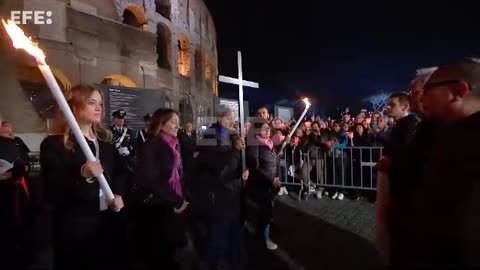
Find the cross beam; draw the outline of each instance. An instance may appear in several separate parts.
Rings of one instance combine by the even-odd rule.
[[[243,94],[243,86],[254,88],[259,88],[259,83],[243,80],[242,60],[242,56],[240,51],[237,52],[238,62],[238,78],[227,77],[220,75],[219,78],[219,82],[234,84],[239,86],[239,108],[240,118],[239,120],[240,136],[245,139],[244,128],[245,119],[244,115]],[[243,148],[242,153],[242,168],[244,172],[246,168],[245,151]]]

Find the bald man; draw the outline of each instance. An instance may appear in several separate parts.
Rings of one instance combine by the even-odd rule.
[[[441,66],[433,74],[423,88],[422,105],[426,117],[446,126],[441,131],[441,138],[434,146],[432,150],[432,157],[426,165],[422,179],[422,188],[415,195],[416,206],[412,215],[416,224],[412,231],[413,238],[411,244],[412,251],[410,261],[417,266],[448,266],[456,268],[480,268],[480,172],[479,168],[480,150],[480,64],[474,60],[467,59],[458,63]]]

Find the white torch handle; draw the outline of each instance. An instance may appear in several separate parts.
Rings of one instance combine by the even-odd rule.
[[[295,125],[290,132],[287,137],[284,141],[280,149],[279,154],[280,155],[284,154],[283,153],[283,151],[286,145],[286,141],[291,138],[298,127],[302,119],[303,119],[307,112],[310,106],[306,106],[302,114],[298,120],[297,120]]]
[[[66,119],[68,124],[72,131],[76,139],[79,144],[82,151],[86,157],[90,161],[96,161],[95,157],[87,143],[85,138],[81,131],[79,126],[64,96],[55,78],[48,65],[40,63],[39,62],[38,66],[50,89]],[[100,187],[105,194],[107,199],[110,200],[114,200],[114,195],[111,190],[105,177],[102,173],[97,179],[99,183]]]

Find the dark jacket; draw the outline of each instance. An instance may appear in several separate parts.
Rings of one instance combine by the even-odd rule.
[[[159,136],[151,137],[142,146],[140,161],[137,177],[137,186],[139,198],[145,203],[163,207],[172,211],[173,211],[173,208],[178,208],[182,205],[184,198],[178,195],[170,186],[169,182],[174,164],[174,154],[171,149],[163,139]]]
[[[99,185],[97,181],[90,183],[86,182],[80,173],[81,167],[85,164],[86,158],[72,135],[74,145],[73,150],[67,150],[64,145],[63,136],[49,136],[41,142],[40,152],[41,176],[45,185],[45,198],[54,208],[59,213],[67,214],[72,217],[78,214],[77,219],[81,216],[89,216],[93,217],[99,214]],[[99,141],[100,155],[100,161],[104,170],[104,175],[114,194],[124,196],[126,187],[126,177],[125,168],[121,166],[119,161],[120,157],[112,144]],[[87,140],[92,152],[96,154],[95,144],[89,140]]]
[[[234,146],[235,135],[231,135],[230,132],[224,129],[218,124],[214,124],[199,142],[198,147],[199,154],[194,168],[195,172],[188,181],[188,189],[192,197],[191,204],[193,211],[200,215],[210,215],[214,214],[220,216],[227,214],[238,216],[241,214],[242,186],[241,173],[241,153]]]
[[[22,206],[26,199],[26,194],[19,180],[26,175],[26,167],[28,163],[24,156],[21,149],[17,146],[14,140],[8,138],[0,137],[0,158],[10,163],[14,163],[12,168],[6,172],[11,172],[12,176],[9,180],[0,180],[0,216],[1,222],[0,227],[5,229],[5,226],[17,225],[19,209]]]
[[[188,170],[193,166],[193,162],[195,162],[195,158],[193,156],[194,152],[198,151],[197,150],[196,143],[196,135],[195,131],[192,131],[190,136],[184,131],[179,131],[178,136],[179,142],[181,146],[181,154],[183,163],[185,170]]]
[[[410,142],[406,143],[392,158],[389,180],[390,180],[390,194],[392,202],[388,212],[387,219],[390,231],[392,256],[391,260],[394,265],[398,266],[412,264],[411,254],[418,253],[412,249],[415,232],[418,226],[415,213],[419,203],[414,195],[418,192],[421,182],[422,175],[428,160],[431,155],[432,148],[436,141],[438,131],[441,131],[437,125],[427,120],[423,119],[416,127],[413,138]]]
[[[270,150],[268,146],[261,144],[256,138],[253,146],[248,146],[246,150],[247,161],[247,165],[250,174],[248,184],[251,184],[255,186],[264,186],[269,188],[272,187],[273,180],[280,175],[278,161],[276,152],[274,148]]]
[[[131,158],[135,157],[134,156],[135,150],[134,146],[135,144],[135,138],[133,130],[127,127],[123,128],[128,130],[127,131],[124,138],[118,148],[123,147],[127,147],[130,153],[128,157]],[[116,126],[111,126],[110,129],[112,131],[113,137],[113,143],[115,146],[116,142],[118,142],[121,137],[123,133],[118,131],[115,127]]]
[[[480,128],[480,113],[476,113],[448,127],[443,129],[443,136],[433,145],[432,155],[425,169],[421,184],[415,197],[416,205],[414,215],[416,225],[414,230],[416,238],[413,242],[417,263],[432,266],[452,266],[456,268],[480,268],[480,230],[480,175],[479,171],[480,149]]]
[[[388,142],[385,146],[383,154],[389,157],[395,156],[398,152],[402,150],[403,147],[413,139],[415,132],[417,124],[420,122],[420,118],[413,114],[411,114],[399,120],[396,124],[391,130]]]

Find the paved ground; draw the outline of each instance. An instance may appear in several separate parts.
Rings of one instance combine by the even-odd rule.
[[[346,200],[342,201],[335,201],[328,198],[320,200],[313,198],[300,202],[289,196],[278,197],[274,217],[273,239],[279,244],[280,249],[274,252],[270,252],[263,248],[263,242],[249,242],[250,254],[250,269],[340,269],[381,268],[380,260],[370,241],[373,233],[374,215],[374,205],[367,202]]]
[[[281,247],[275,252],[268,251],[265,247],[263,239],[247,233],[247,245],[249,261],[249,269],[260,269],[264,270],[285,269],[340,269],[381,268],[379,259],[371,243],[374,225],[374,205],[364,201],[351,201],[347,199],[343,201],[336,201],[326,198],[319,200],[313,197],[306,201],[297,201],[292,192],[290,195],[278,197],[274,212],[274,225],[272,229],[272,239]],[[44,269],[51,264],[51,256],[46,239],[39,240],[41,253],[37,255],[36,265],[31,269]],[[195,264],[191,254],[186,254],[184,258],[188,270]],[[45,223],[42,227],[49,227]]]
[[[337,200],[333,200],[325,196],[321,200],[311,195],[307,201],[298,201],[295,194],[289,193],[289,195],[279,196],[277,198],[278,202],[294,208],[309,215],[313,216],[333,225],[358,235],[370,241],[373,241],[373,235],[375,224],[375,204],[367,202],[366,200],[354,201],[347,199],[341,201]]]

